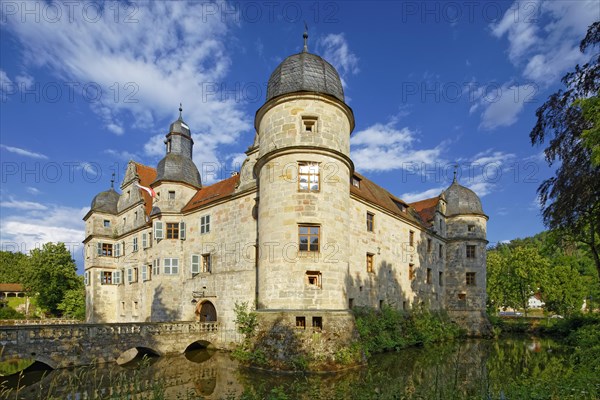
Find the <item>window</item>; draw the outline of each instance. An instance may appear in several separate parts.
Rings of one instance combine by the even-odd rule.
[[[414,231],[409,231],[409,246],[413,247],[414,245]]]
[[[432,284],[432,272],[431,268],[427,268],[426,283],[428,284]]]
[[[190,269],[192,274],[196,274],[200,273],[200,256],[198,255],[192,255],[191,258],[191,265]]]
[[[202,234],[209,233],[210,231],[210,215],[204,215],[206,216],[202,216],[200,220],[200,233]]]
[[[179,237],[179,223],[166,223],[166,239],[178,239]]]
[[[318,271],[307,271],[306,274],[306,282],[308,286],[316,288],[321,288],[321,281],[322,283],[321,277],[321,273]]]
[[[466,257],[469,258],[475,258],[476,248],[476,246],[474,245],[467,245],[466,248]]]
[[[98,243],[98,255],[101,256],[108,256],[112,257],[113,255],[113,245],[108,243]]]
[[[319,246],[320,226],[299,225],[299,251],[319,252]]]
[[[439,285],[439,286],[443,286],[443,272],[442,273],[440,270],[438,279]]]
[[[366,268],[368,273],[374,273],[373,262],[374,255],[369,253],[367,253],[366,256]]]
[[[212,267],[212,263],[211,254],[203,254],[202,257],[202,272],[209,273],[211,273]]]
[[[112,276],[113,279],[113,283],[116,285],[120,285],[122,282],[122,271],[120,270],[115,270],[117,271],[113,271]]]
[[[160,271],[160,259],[154,259],[153,262],[152,275],[157,276],[155,275],[159,275]]]
[[[137,221],[138,217],[138,213],[136,210],[134,213],[134,220]]]
[[[442,258],[443,256],[443,245],[441,244],[439,244],[438,249],[438,254],[439,258]]]
[[[168,200],[174,200],[175,198],[175,191],[168,191]]]
[[[302,119],[302,126],[303,132],[308,133],[315,133],[317,128],[317,117],[311,116],[303,116]]]
[[[474,286],[476,285],[475,276],[475,272],[467,272],[466,275],[466,284],[469,286]]]
[[[354,305],[354,298],[349,298],[349,303],[348,301],[349,309],[352,309]]]
[[[313,329],[318,330],[322,330],[323,325],[322,324],[322,317],[318,316],[320,317],[312,317],[312,325]]]
[[[166,258],[165,257],[163,266],[164,274],[167,275],[174,275],[178,274],[178,259],[176,258]]]
[[[413,280],[415,277],[415,275],[414,264],[409,264],[409,280]]]
[[[374,230],[374,214],[369,212],[367,212],[366,217],[367,231],[369,232],[373,232]]]
[[[154,236],[156,240],[162,240],[163,238],[163,222],[159,221],[156,221],[154,224]]]
[[[101,285],[108,285],[112,284],[113,280],[112,279],[112,272],[108,271],[102,271],[101,274]]]
[[[147,265],[142,265],[141,269],[142,271],[142,281],[145,281],[149,280],[148,271],[149,269]]]
[[[298,167],[298,191],[305,192],[318,192],[320,183],[319,172],[319,164],[311,162],[299,162]]]
[[[458,296],[458,300],[463,303],[467,302],[466,301],[466,293],[459,293]]]
[[[114,249],[115,258],[116,257],[120,257],[121,255],[121,245],[120,243],[116,243]]]
[[[384,305],[384,300],[379,300],[379,309],[382,310]]]
[[[475,230],[475,225],[468,225],[467,229],[469,233],[470,232],[474,232]]]
[[[296,327],[300,329],[305,329],[306,327],[306,318],[303,316],[299,317],[296,317]]]
[[[148,234],[146,233],[142,233],[142,248],[144,249],[148,247]]]
[[[106,228],[110,227],[110,225],[111,225],[109,220],[104,220],[103,222],[103,226]]]
[[[357,188],[360,188],[360,179],[355,176],[353,176],[352,179],[352,185]]]
[[[126,224],[126,217],[123,217],[122,222],[123,226],[127,225]]]
[[[427,252],[431,252],[432,250],[432,239],[428,238],[427,241]]]
[[[86,285],[86,286],[90,284],[90,278],[89,280],[90,275],[89,271],[86,271],[84,275],[84,285]]]
[[[138,240],[137,236],[133,238],[132,250],[133,252],[137,252],[138,250]]]

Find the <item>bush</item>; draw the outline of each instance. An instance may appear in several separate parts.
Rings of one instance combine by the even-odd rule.
[[[25,319],[26,317],[25,315],[9,307],[1,307],[0,310],[0,319],[6,320],[17,319]]]

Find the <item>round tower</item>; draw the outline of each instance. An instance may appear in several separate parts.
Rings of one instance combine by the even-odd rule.
[[[475,335],[488,334],[489,324],[485,313],[486,307],[486,254],[487,238],[486,227],[488,216],[484,214],[479,197],[471,190],[461,185],[457,181],[455,172],[454,180],[450,186],[444,191],[443,196],[446,201],[447,253],[445,296],[446,306],[450,316],[463,328]]]
[[[259,148],[258,158],[254,170],[258,183],[258,245],[260,250],[257,266],[257,308],[266,310],[347,310],[345,288],[349,243],[347,223],[349,208],[349,186],[354,167],[350,158],[350,135],[354,127],[354,114],[345,102],[341,81],[335,68],[321,57],[308,52],[305,32],[303,52],[287,57],[269,77],[266,102],[256,113],[255,122]]]

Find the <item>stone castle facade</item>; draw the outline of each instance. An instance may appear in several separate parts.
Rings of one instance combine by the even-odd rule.
[[[239,172],[210,186],[203,186],[197,167],[192,160],[193,142],[190,129],[181,116],[171,125],[165,139],[166,153],[155,169],[130,160],[119,193],[112,188],[96,195],[86,216],[85,265],[88,322],[177,321],[217,321],[221,330],[235,332],[234,304],[247,302],[268,319],[278,316],[280,322],[296,329],[344,331],[354,323],[349,309],[356,306],[382,307],[386,305],[405,310],[420,306],[447,311],[451,318],[475,335],[485,330],[486,262],[486,217],[476,194],[455,181],[437,197],[408,204],[355,171],[350,155],[350,137],[355,125],[353,110],[345,103],[341,81],[334,67],[318,56],[305,49],[285,59],[270,76],[265,104],[255,114],[256,135]]]

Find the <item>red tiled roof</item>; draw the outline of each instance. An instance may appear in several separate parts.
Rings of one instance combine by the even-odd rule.
[[[134,162],[136,167],[136,171],[140,179],[140,185],[150,187],[150,184],[156,179],[157,173],[156,169],[145,165]],[[145,210],[147,215],[150,215],[152,208],[152,198],[145,190],[139,189],[143,197],[145,204]]]
[[[200,189],[197,192],[182,210],[182,212],[187,212],[231,195],[234,191],[239,182],[240,176],[236,175],[211,185]]]
[[[439,196],[432,198],[423,200],[412,203],[410,205],[419,215],[424,222],[432,223],[437,207],[439,200]]]
[[[0,283],[0,292],[23,292],[24,290],[22,284],[16,283]]]
[[[350,192],[366,201],[373,203],[396,215],[401,215],[413,221],[421,223],[419,216],[410,209],[408,204],[390,193],[386,190],[376,184],[358,173],[353,174],[360,180],[360,184],[358,188],[351,184],[350,187]],[[401,207],[405,208],[406,212],[402,211]]]

